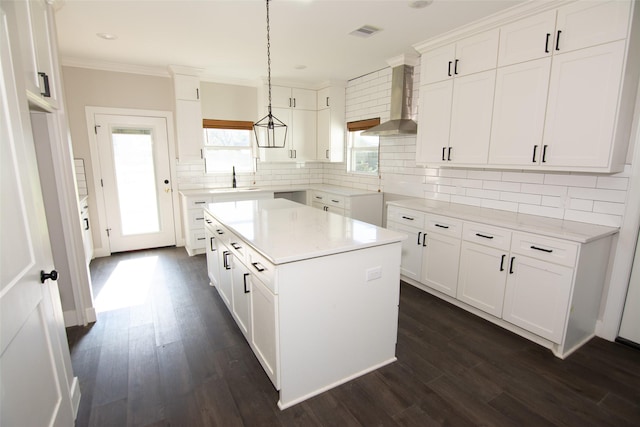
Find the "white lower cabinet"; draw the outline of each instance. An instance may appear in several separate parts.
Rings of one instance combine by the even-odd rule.
[[[522,256],[511,256],[502,317],[507,321],[555,343],[561,343],[565,327],[571,292],[573,273],[573,269],[528,257]]]
[[[250,277],[251,285],[251,295],[250,293],[252,315],[251,320],[251,338],[250,343],[258,359],[274,386],[279,389],[277,372],[278,350],[278,336],[277,332],[278,316],[278,299],[256,275],[252,274]]]
[[[208,218],[207,220],[208,224],[205,225],[205,234],[207,245],[206,251],[207,271],[209,280],[211,286],[217,287],[219,286],[220,270],[220,265],[219,246],[217,240],[214,226]]]
[[[355,194],[339,194],[338,192],[315,190],[310,190],[307,204],[318,209],[339,214],[375,225],[381,226],[382,220],[382,193],[376,192],[358,192]]]
[[[460,249],[461,243],[459,238],[451,237],[434,233],[424,233],[423,242],[423,251],[421,281],[431,287],[449,296],[455,297],[457,291],[458,281],[458,269],[460,257]]]
[[[583,242],[579,242],[518,231],[522,217],[515,217],[510,223],[511,229],[432,214],[390,204],[387,216],[387,227],[407,233],[410,237],[402,243],[401,275],[405,281],[551,349],[556,356],[563,358],[594,336],[614,229],[603,227]],[[557,225],[557,236],[565,235],[567,229],[600,227],[559,221]],[[539,226],[535,218],[530,225]]]
[[[250,298],[251,286],[249,278],[250,274],[249,271],[237,256],[231,256],[232,286],[232,312],[236,322],[248,340],[251,332],[251,315]]]

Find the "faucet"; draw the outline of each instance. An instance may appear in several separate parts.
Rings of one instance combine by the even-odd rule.
[[[233,166],[232,173],[232,188],[237,188],[236,177],[235,170],[235,166]]]

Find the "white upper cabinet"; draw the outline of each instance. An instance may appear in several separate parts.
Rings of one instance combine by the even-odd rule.
[[[320,161],[329,162],[342,162],[344,159],[345,135],[345,91],[344,87],[332,86],[317,91],[317,146],[316,159]]]
[[[581,0],[558,9],[554,49],[557,53],[561,53],[627,38],[630,13],[631,2],[622,0],[598,1],[587,1]]]
[[[555,56],[553,60],[543,143],[543,155],[540,161],[551,166],[590,168],[607,168],[610,161],[611,142],[613,137],[625,48],[624,41],[619,41]]]
[[[460,40],[456,43],[444,46],[424,53],[421,59],[421,86],[455,77],[459,77],[491,69],[496,67],[496,63],[499,35],[499,30],[495,29]]]
[[[549,57],[497,69],[495,96],[489,156],[489,164],[498,165],[523,164],[538,164],[542,156],[542,140],[545,117],[551,61]]]
[[[526,61],[550,56],[554,46],[554,33],[556,17],[556,10],[541,13],[528,18],[517,21],[502,27],[500,31],[500,38],[498,60],[499,67]]]
[[[26,75],[25,79],[27,94],[29,100],[48,110],[59,108],[58,79],[59,77],[54,55],[53,34],[54,29],[49,14],[49,5],[43,0],[32,0],[30,1],[8,2],[7,6],[13,7],[18,27],[22,64],[22,69]]]
[[[293,108],[312,110],[316,111],[316,91],[307,89],[283,87],[284,86],[271,86],[272,103],[272,107]],[[268,98],[266,98],[267,102],[268,104]]]
[[[181,100],[200,101],[200,79],[196,76],[176,74],[174,76],[174,84],[175,98]]]
[[[577,1],[549,11],[548,5],[531,3],[509,12],[514,19],[510,23],[505,15],[500,18],[501,27],[486,31],[489,21],[474,25],[483,32],[469,37],[470,29],[461,30],[460,40],[454,43],[443,44],[456,36],[431,42],[433,49],[425,42],[415,48],[423,54],[416,162],[433,166],[475,166],[514,169],[556,170],[607,173],[623,170],[633,121],[633,108],[640,70],[640,50],[629,46],[639,35],[639,23],[631,22],[633,2],[625,0],[607,1]],[[465,94],[460,84],[463,78],[479,75],[477,67],[467,68],[467,64],[478,64],[484,57],[486,66],[495,58],[486,52],[493,34],[498,35],[495,87],[490,95],[486,95],[479,86]],[[441,81],[454,81],[450,93],[446,93]],[[455,52],[450,79],[448,70],[451,52]],[[475,60],[461,61],[475,56]]]

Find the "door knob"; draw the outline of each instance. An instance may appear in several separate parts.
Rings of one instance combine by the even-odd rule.
[[[164,184],[169,184],[169,180],[167,179],[165,179],[164,182]]]
[[[42,283],[44,284],[47,279],[52,279],[50,280],[56,281],[58,278],[58,272],[55,270],[53,270],[49,273],[45,273],[45,272],[41,270],[40,275],[41,284]]]

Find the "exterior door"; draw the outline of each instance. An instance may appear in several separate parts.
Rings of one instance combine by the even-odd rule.
[[[40,281],[40,271],[50,272],[54,268],[37,168],[34,143],[30,134],[26,133],[17,92],[25,87],[15,82],[5,11],[0,9],[0,121],[0,229],[2,234],[0,264],[0,426],[73,426],[73,415],[65,360],[70,361],[57,285],[50,280]]]
[[[167,132],[167,126],[164,118],[154,117],[127,116],[104,114],[95,114],[95,120],[104,202],[105,202],[110,251],[117,252],[175,245],[175,230]]]

